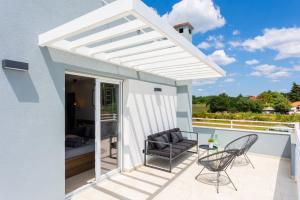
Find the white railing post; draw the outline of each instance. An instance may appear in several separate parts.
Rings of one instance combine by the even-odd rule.
[[[233,120],[230,120],[231,128],[232,130],[233,126]]]

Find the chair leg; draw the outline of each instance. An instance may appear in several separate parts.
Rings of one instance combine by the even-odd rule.
[[[225,170],[224,171],[226,175],[229,179],[231,183],[237,192],[237,189],[234,184],[233,182]]]
[[[232,169],[234,162],[236,158],[236,156],[232,161],[230,167],[230,169]]]
[[[203,167],[199,174],[194,178],[197,179],[198,179],[198,178],[204,170],[206,168],[204,167]]]
[[[244,156],[248,163],[249,162],[250,163],[253,169],[255,169],[255,168],[251,161],[247,155],[248,154],[244,154]]]
[[[170,159],[170,163],[168,164],[170,164],[169,169],[170,174],[172,171],[172,159]]]

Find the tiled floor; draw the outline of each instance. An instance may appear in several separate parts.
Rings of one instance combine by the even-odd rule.
[[[196,181],[195,177],[200,171],[201,167],[196,162],[197,155],[188,153],[177,161],[178,165],[174,168],[173,173],[170,173],[146,167],[142,167],[129,173],[119,174],[96,185],[90,187],[71,197],[72,200],[103,200],[120,199],[129,200],[133,199],[140,200],[146,199],[165,200],[171,199],[174,200],[197,200],[201,199],[206,200],[297,200],[296,183],[289,178],[290,168],[290,161],[255,155],[248,155],[255,166],[253,170],[250,165],[244,165],[243,159],[238,160],[232,169],[228,169],[228,173],[237,187],[238,191],[235,191],[226,178],[222,178],[222,185],[218,195],[212,181],[215,176],[206,171]]]

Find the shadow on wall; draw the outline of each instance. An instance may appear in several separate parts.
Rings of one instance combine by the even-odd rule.
[[[276,176],[276,182],[274,190],[273,199],[273,200],[277,200],[283,197],[288,197],[288,199],[294,199],[294,200],[298,199],[297,188],[297,184],[295,184],[295,181],[291,178],[290,169],[290,162],[286,160],[282,159],[280,159]]]
[[[60,99],[62,104],[64,105],[65,91],[64,92],[65,80],[65,72],[64,74],[66,64],[55,61],[52,57],[48,48],[46,47],[40,47],[41,52],[46,63],[47,67],[48,70],[54,86],[55,86],[57,93]]]
[[[40,99],[38,92],[34,84],[32,76],[33,72],[30,71],[36,67],[40,67],[38,62],[40,58],[36,58],[29,63],[29,70],[25,72],[21,71],[4,69],[4,73],[19,102],[24,103],[28,102],[31,103],[38,103]],[[62,104],[64,104],[64,74],[65,64],[54,61],[52,58],[48,48],[41,47],[40,50],[42,54],[43,58],[42,58],[46,65],[48,71],[52,80],[52,82],[55,87]]]
[[[138,92],[134,94],[131,94],[128,98],[127,106],[124,107],[124,111],[125,117],[130,125],[130,139],[126,145],[124,145],[124,151],[128,156],[128,163],[127,164],[133,167],[143,162],[143,157],[144,141],[150,133],[151,134],[168,129],[174,128],[176,120],[176,111],[173,109],[176,109],[175,102],[173,95],[165,94],[160,95],[156,93],[144,94]]]
[[[4,73],[7,79],[17,98],[19,102],[24,103],[28,102],[32,103],[36,103],[39,102],[39,97],[38,93],[30,76],[30,71],[20,71],[14,70],[4,69]]]

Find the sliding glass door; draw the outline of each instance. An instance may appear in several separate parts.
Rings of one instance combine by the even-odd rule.
[[[120,171],[120,154],[121,122],[120,118],[121,106],[121,83],[113,80],[109,80],[97,79],[96,82],[95,94],[96,124],[96,177],[98,181],[104,177],[116,173]]]

